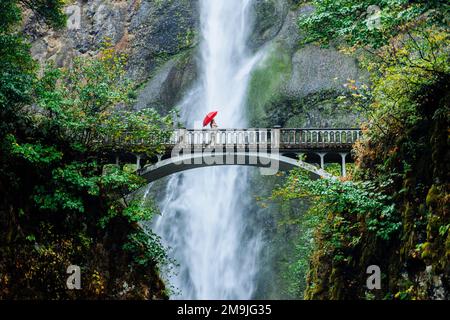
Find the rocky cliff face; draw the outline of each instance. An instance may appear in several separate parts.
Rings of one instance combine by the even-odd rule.
[[[69,18],[66,30],[54,31],[43,27],[35,31],[35,23],[36,17],[28,16],[24,24],[24,28],[30,38],[32,45],[32,55],[41,62],[53,61],[60,66],[68,65],[74,57],[81,55],[95,55],[104,42],[110,42],[117,50],[128,54],[128,72],[130,77],[142,85],[142,91],[137,106],[141,107],[152,106],[157,107],[162,105],[161,110],[173,106],[180,97],[180,94],[173,94],[192,81],[195,76],[195,68],[193,64],[193,54],[189,54],[197,43],[198,18],[197,1],[187,0],[173,1],[151,0],[95,0],[90,1],[80,0],[71,2],[66,9]]]
[[[23,26],[30,36],[33,56],[40,61],[53,61],[59,66],[67,65],[76,55],[94,55],[105,41],[111,42],[117,50],[127,53],[129,58],[128,69],[129,76],[141,85],[135,108],[153,107],[163,112],[175,107],[197,77],[197,50],[199,26],[198,0],[130,0],[78,0],[71,3],[66,10],[69,17],[67,29],[56,32],[42,28],[37,31],[28,31],[36,18],[28,16]],[[295,4],[293,0],[254,0],[254,29],[250,41],[250,47],[254,50],[265,50],[265,57],[253,72],[248,98],[250,124],[256,126],[269,126],[277,124],[288,126],[315,126],[352,125],[353,118],[335,104],[334,99],[344,89],[343,84],[349,79],[359,80],[364,77],[354,60],[339,53],[333,48],[322,48],[312,45],[298,46],[302,37],[296,22],[313,9],[308,6]]]
[[[365,79],[365,74],[359,69],[355,60],[338,52],[334,47],[322,48],[312,44],[304,46],[299,45],[303,37],[296,23],[314,9],[308,5],[295,5],[290,1],[257,1],[256,8],[255,39],[261,39],[261,35],[267,35],[261,43],[266,49],[266,56],[254,72],[249,93],[249,118],[252,125],[277,125],[296,127],[354,126],[354,118],[336,104],[335,99],[345,89],[343,85],[350,79],[361,81]],[[274,26],[266,32],[259,21],[271,22]],[[265,9],[271,3],[273,8]]]

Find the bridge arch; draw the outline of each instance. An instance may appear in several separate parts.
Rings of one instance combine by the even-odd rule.
[[[179,156],[166,159],[153,164],[148,165],[139,170],[139,174],[150,182],[157,180],[175,173],[186,171],[192,169],[210,166],[232,165],[251,166],[261,168],[261,173],[267,175],[274,174],[278,171],[288,171],[293,169],[299,167],[307,171],[312,179],[316,179],[320,177],[327,178],[335,178],[333,176],[322,169],[308,163],[279,154],[255,152],[226,152],[206,153],[200,152],[196,153],[184,154]]]

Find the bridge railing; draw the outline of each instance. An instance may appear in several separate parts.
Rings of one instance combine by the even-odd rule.
[[[257,129],[207,129],[203,130],[189,129],[182,129],[174,131],[170,144],[181,144],[197,146],[213,144],[230,145],[249,145],[268,144],[272,143],[272,134],[271,130]]]
[[[136,140],[129,140],[126,134],[122,136],[111,139],[104,139],[104,143],[113,144],[117,143],[128,145],[152,145],[165,144],[168,150],[176,145],[188,148],[203,148],[213,145],[220,145],[233,146],[239,148],[248,148],[266,146],[272,148],[286,149],[343,148],[348,149],[363,135],[359,129],[333,129],[273,128],[267,129],[179,129],[175,130],[169,135],[143,138]]]
[[[291,128],[275,128],[273,129],[181,129],[175,130],[170,138],[163,142],[168,145],[179,145],[197,147],[202,147],[213,144],[220,145],[231,145],[248,147],[250,146],[267,145],[272,147],[285,148],[337,148],[341,147],[348,148],[361,137],[361,131],[358,129],[313,129]]]
[[[362,135],[361,130],[357,129],[295,129],[283,128],[281,131],[281,135],[280,144],[287,148],[302,146],[303,147],[317,147],[321,148],[326,147],[348,147],[355,143]]]

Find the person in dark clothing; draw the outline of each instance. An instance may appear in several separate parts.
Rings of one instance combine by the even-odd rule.
[[[213,128],[218,128],[218,126],[214,119],[212,119],[212,121],[210,123],[210,127]]]

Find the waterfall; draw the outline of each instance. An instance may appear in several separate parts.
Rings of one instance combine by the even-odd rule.
[[[154,226],[155,232],[161,236],[163,243],[169,248],[169,255],[179,263],[178,272],[169,279],[170,283],[180,291],[171,298],[194,299],[252,299],[255,289],[255,279],[258,272],[258,258],[262,245],[261,237],[248,221],[251,200],[248,183],[248,168],[236,166],[221,166],[196,169],[172,176],[167,183],[165,199],[160,204],[162,215],[156,219]],[[258,61],[259,55],[250,53],[246,45],[251,26],[249,11],[251,7],[251,0],[200,0],[201,41],[200,46],[200,74],[198,82],[187,95],[182,103],[182,118],[188,127],[198,126],[207,112],[217,110],[219,115],[215,118],[220,128],[235,128],[246,127],[245,110],[246,95],[250,73],[254,64]]]

